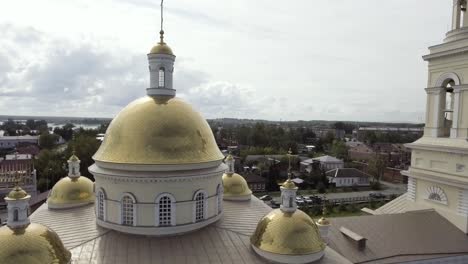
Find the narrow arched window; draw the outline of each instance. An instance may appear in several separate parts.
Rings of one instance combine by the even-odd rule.
[[[134,224],[134,202],[133,200],[130,196],[126,195],[122,198],[121,204],[122,220],[122,224],[124,225],[133,226]]]
[[[104,210],[105,202],[105,196],[103,191],[101,189],[98,193],[97,198],[97,211],[98,219],[102,220],[106,220],[104,219],[105,213],[105,208]]]
[[[205,200],[206,198],[204,193],[202,192],[200,192],[196,195],[195,200],[196,204],[195,209],[195,220],[196,222],[203,221],[205,217],[204,210],[205,212]]]
[[[14,209],[13,216],[13,221],[19,221],[19,213],[18,209]]]
[[[159,70],[159,87],[165,87],[165,70],[162,66]]]
[[[173,203],[172,198],[167,195],[165,195],[159,198],[157,209],[158,211],[158,226],[169,226],[173,225],[173,214],[174,209],[172,205]]]
[[[221,213],[223,209],[222,206],[223,192],[223,188],[221,184],[218,184],[217,189],[217,210],[219,215]]]

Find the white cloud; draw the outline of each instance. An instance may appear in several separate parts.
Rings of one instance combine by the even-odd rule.
[[[399,0],[383,2],[372,0],[346,1],[319,1],[301,0],[290,2],[265,0],[251,1],[245,0],[222,2],[211,0],[189,1],[165,1],[166,9],[165,25],[166,39],[177,56],[174,82],[179,94],[199,108],[208,117],[232,117],[292,120],[329,119],[344,120],[399,121],[421,121],[425,107],[426,64],[419,57],[427,52],[426,47],[441,42],[450,20],[451,4],[445,1],[427,0],[422,6],[419,0]],[[54,0],[40,1],[16,0],[3,4],[0,12],[0,113],[5,114],[112,116],[131,100],[143,95],[148,84],[146,53],[156,41],[159,21],[158,2],[147,0],[86,0],[68,1]]]

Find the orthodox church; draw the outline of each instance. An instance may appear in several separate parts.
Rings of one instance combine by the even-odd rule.
[[[30,215],[28,203],[30,196],[18,185],[4,198],[8,205],[7,225],[0,228],[0,263],[249,263],[320,263],[324,264],[371,263],[468,263],[468,121],[468,92],[464,80],[468,73],[468,16],[464,17],[467,2],[455,0],[453,10],[453,27],[442,44],[430,48],[430,54],[423,58],[429,62],[429,72],[426,125],[423,138],[409,145],[413,151],[411,167],[406,173],[409,178],[407,193],[365,216],[314,220],[296,207],[296,187],[289,177],[281,186],[281,207],[273,210],[253,195],[243,177],[234,171],[234,159],[230,154],[225,158],[216,145],[211,129],[204,118],[188,103],[178,98],[173,83],[175,55],[164,39],[164,32],[161,27],[159,42],[148,53],[150,80],[145,96],[130,103],[112,121],[100,147],[93,157],[95,163],[88,168],[95,178],[95,183],[80,175],[80,160],[74,153],[68,161],[69,173],[53,187],[46,203]]]

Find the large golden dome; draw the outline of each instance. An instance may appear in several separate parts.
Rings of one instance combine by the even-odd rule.
[[[31,223],[26,228],[12,229],[6,226],[0,228],[0,263],[5,264],[41,264],[45,263],[64,264],[69,263],[71,258],[71,254],[64,246],[57,234],[43,225]]]
[[[317,226],[309,216],[300,210],[296,210],[291,213],[284,212],[279,209],[275,209],[261,219],[254,233],[251,238],[251,242],[253,246],[264,251],[277,254],[290,255],[310,254],[320,252],[324,250],[326,246],[322,239]]]
[[[67,176],[58,181],[53,187],[49,196],[47,202],[49,208],[69,208],[89,204],[94,202],[95,196],[93,190],[93,182],[89,179],[83,176],[77,177],[72,178]]]
[[[246,181],[242,176],[236,173],[227,173],[223,174],[222,178],[224,193],[223,195],[226,200],[234,199],[235,200],[239,200],[238,198],[242,199],[243,198],[250,199],[250,195],[252,194],[252,191],[250,190]]]
[[[134,101],[124,108],[113,120],[108,128],[103,142],[93,158],[97,161],[115,163],[157,165],[191,164],[218,161],[224,158],[217,145],[210,127],[204,118],[187,103],[180,99],[167,97],[151,97],[147,96]]]

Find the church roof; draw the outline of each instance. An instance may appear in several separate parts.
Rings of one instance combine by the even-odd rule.
[[[267,263],[252,250],[250,244],[250,237],[254,232],[258,221],[272,209],[257,198],[253,197],[250,201],[239,202],[223,201],[224,214],[221,220],[207,227],[197,231],[179,236],[163,237],[135,236],[98,227],[95,222],[94,205],[62,210],[48,210],[46,205],[41,206],[31,217],[33,222],[44,224],[54,230],[61,238],[66,248],[72,252],[72,263],[161,263],[157,261],[168,263]],[[324,257],[316,263],[323,264],[345,264],[351,263],[330,248],[326,248]]]
[[[463,255],[468,255],[468,237],[464,233],[435,211],[431,210],[429,211],[416,211],[398,214],[349,217],[335,218],[330,220],[331,224],[329,236],[329,246],[354,263],[398,263],[433,258]],[[339,230],[343,227],[367,239],[365,248],[361,250],[357,250],[357,246]]]

